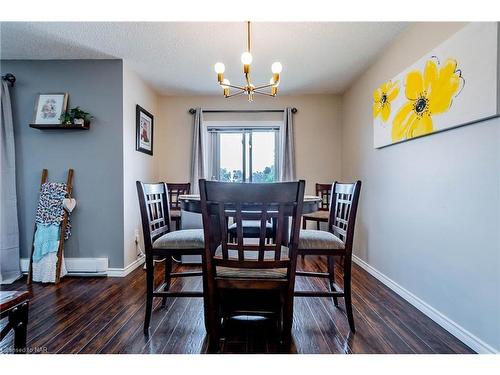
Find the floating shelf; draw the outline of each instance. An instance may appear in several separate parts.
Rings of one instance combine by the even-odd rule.
[[[32,128],[35,128],[41,130],[89,130],[90,126],[90,124],[78,125],[72,125],[52,124],[32,124],[28,125]]]

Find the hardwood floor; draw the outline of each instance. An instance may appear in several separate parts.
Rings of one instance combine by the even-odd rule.
[[[66,277],[58,286],[34,284],[31,288],[33,296],[30,307],[28,331],[28,346],[41,352],[56,353],[205,353],[207,348],[203,315],[203,302],[201,298],[169,298],[165,308],[160,308],[160,299],[155,299],[149,338],[142,331],[144,315],[145,291],[145,273],[140,267],[125,278],[88,278]],[[353,302],[356,333],[351,335],[345,314],[343,300],[339,300],[339,308],[335,308],[330,298],[296,298],[294,309],[293,342],[290,353],[473,353],[473,351],[360,268],[353,265]],[[226,337],[221,346],[223,353],[274,353],[282,350],[275,339],[276,335],[272,323],[263,319],[243,318],[231,320],[226,329]],[[174,279],[172,290],[183,290],[201,289],[201,277]],[[305,261],[299,258],[299,269],[326,271],[325,259],[318,257],[307,257]],[[325,280],[297,277],[297,289],[325,288]],[[2,290],[26,290],[25,278],[11,285],[2,286]],[[0,351],[5,354],[13,344],[12,333],[0,343]],[[161,263],[157,270],[159,281],[164,267]],[[194,269],[194,266],[177,266],[184,269]],[[342,283],[340,271],[336,282]],[[6,323],[5,318],[1,324],[2,329]]]

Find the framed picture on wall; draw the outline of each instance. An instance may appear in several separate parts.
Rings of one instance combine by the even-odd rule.
[[[153,132],[154,120],[153,115],[140,106],[136,104],[136,150],[153,156]]]
[[[68,93],[41,93],[37,95],[35,101],[35,105],[33,119],[33,124],[60,124],[62,114],[66,111],[68,100]]]

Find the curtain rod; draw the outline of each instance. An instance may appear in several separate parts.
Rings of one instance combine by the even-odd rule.
[[[209,110],[203,110],[204,113],[263,113],[265,112],[269,113],[271,112],[276,113],[283,112],[286,110],[282,109],[273,109],[251,110],[213,110],[207,109]],[[189,111],[190,114],[195,114],[196,112],[195,108],[190,108]],[[297,108],[293,107],[291,110],[294,115],[297,111]]]
[[[6,81],[13,87],[16,80],[16,78],[13,74],[9,73],[8,73],[4,76],[2,76],[2,79]]]

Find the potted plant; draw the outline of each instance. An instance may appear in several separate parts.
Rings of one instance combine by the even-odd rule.
[[[69,126],[74,125],[82,126],[90,123],[90,121],[93,117],[87,112],[83,110],[78,106],[70,109],[63,114],[60,119],[63,125]]]

